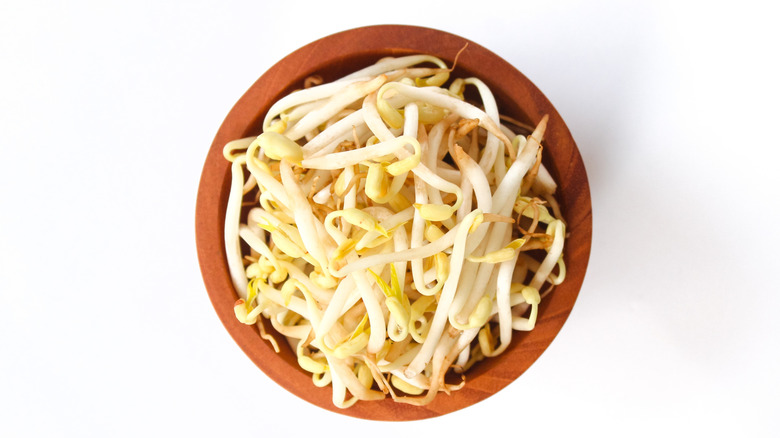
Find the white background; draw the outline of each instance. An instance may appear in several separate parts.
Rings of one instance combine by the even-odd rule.
[[[433,433],[469,437],[500,430],[513,436],[774,436],[780,428],[780,367],[777,271],[778,177],[778,30],[771,2],[541,2],[382,2],[371,12],[368,2],[319,2],[304,6],[284,6],[288,2],[42,1],[1,1],[0,10],[0,436],[257,436],[349,433],[375,437]],[[593,198],[594,239],[589,270],[577,304],[559,336],[530,370],[496,396],[462,411],[436,419],[403,424],[365,422],[316,408],[285,392],[260,372],[232,341],[213,311],[200,277],[194,240],[194,207],[200,171],[213,136],[230,107],[261,74],[284,55],[313,40],[352,27],[387,23],[426,25],[459,34],[498,53],[526,74],[551,100],[568,124],[587,165]]]

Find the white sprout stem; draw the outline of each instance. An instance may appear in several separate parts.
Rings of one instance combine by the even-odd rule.
[[[375,353],[381,350],[384,345],[386,337],[386,326],[383,312],[379,301],[375,292],[364,271],[354,270],[344,275],[336,275],[342,277],[351,274],[364,305],[365,305],[371,330],[370,329],[369,340],[365,350],[370,353]],[[340,246],[347,238],[342,232],[332,226],[326,230]],[[358,257],[356,253],[350,252],[346,257],[347,267],[355,265]],[[336,308],[341,309],[341,305]]]
[[[365,123],[377,138],[381,141],[389,141],[397,136],[386,126],[379,113],[377,107],[377,93],[373,92],[364,99],[361,110],[363,110]]]
[[[271,121],[286,110],[300,105],[328,98],[336,94],[352,83],[357,82],[360,78],[356,78],[348,81],[326,83],[306,89],[296,91],[286,96],[274,103],[268,111],[264,119],[263,128],[266,131],[271,125]]]
[[[468,349],[468,347],[477,335],[478,335],[480,328],[476,327],[477,328],[472,328],[464,330],[461,334],[457,341],[456,345],[456,349],[459,351],[463,349]]]
[[[380,351],[384,345],[386,338],[386,325],[384,316],[381,305],[374,290],[365,273],[366,272],[355,272],[353,276],[361,297],[366,309],[370,326],[369,340],[365,350],[370,354],[374,354]]]
[[[279,262],[270,249],[266,244],[258,235],[254,233],[248,225],[241,224],[239,227],[238,236],[242,238],[250,247],[273,263],[275,267],[279,267]]]
[[[502,262],[499,267],[498,272],[496,288],[496,295],[495,299],[496,303],[498,317],[500,345],[490,356],[495,356],[502,353],[510,344],[512,337],[512,311],[510,301],[510,296],[512,277],[517,261],[518,256],[517,252],[512,259]]]
[[[473,188],[471,182],[465,177],[461,182],[460,188],[462,193],[462,197],[463,201],[461,205],[458,209],[456,213],[457,222],[463,221],[463,219],[471,210],[473,202],[472,203]]]
[[[540,146],[546,127],[548,117],[544,116],[513,164],[510,167],[504,179],[500,184],[494,193],[493,200],[493,209],[492,213],[506,215],[510,213],[521,186],[523,178],[536,160],[537,151]]]
[[[352,281],[353,286],[350,292],[346,301],[342,306],[341,315],[345,314],[351,309],[359,302],[362,300],[360,292],[354,284],[354,278]],[[349,278],[354,276],[348,276]]]
[[[356,287],[352,278],[347,276],[344,281],[340,282],[332,296],[329,304],[324,313],[316,334],[318,339],[323,339],[337,321],[343,314],[343,309],[351,293]]]
[[[251,223],[265,224],[269,224],[274,227],[277,228],[284,224],[280,218],[273,214],[261,208],[255,207],[248,212],[247,221]]]
[[[347,265],[333,272],[334,276],[341,278],[353,272],[369,269],[373,266],[379,266],[403,260],[416,259],[420,259],[432,256],[452,246],[456,238],[457,231],[463,227],[463,221],[442,236],[436,241],[423,246],[389,254],[378,254],[369,256],[361,257],[354,262],[350,261]]]
[[[242,195],[245,195],[250,191],[257,186],[257,183],[253,175],[250,174],[246,180],[242,189]]]
[[[349,391],[351,393],[359,400],[380,400],[385,398],[385,394],[381,392],[369,389],[364,386],[363,385],[352,370],[348,367],[344,361],[338,360],[329,360],[328,363],[332,374],[337,374]]]
[[[326,358],[328,363],[332,380],[332,401],[335,406],[339,408],[345,409],[350,407],[357,401],[357,397],[353,397],[349,400],[345,400],[347,388],[341,376],[343,374],[335,369],[341,361],[326,354]]]
[[[435,266],[429,269],[423,273],[423,280],[425,284],[429,283],[435,280],[437,274]]]
[[[251,232],[254,235],[259,239],[264,242],[268,242],[268,235],[264,229],[259,226],[259,224],[252,222],[247,220],[246,226]]]
[[[354,135],[351,129],[348,133],[344,133],[323,147],[312,153],[307,158],[316,158],[333,152],[346,141],[352,142],[355,137],[357,137],[357,146],[363,145],[371,137],[372,133],[364,123],[357,125],[353,125],[354,129]]]
[[[404,372],[405,376],[412,377],[421,372],[432,356],[445,328],[448,318],[449,307],[452,302],[460,276],[461,267],[466,256],[465,252],[466,240],[472,225],[478,217],[482,214],[480,210],[473,210],[455,229],[454,243],[451,256],[450,271],[449,275],[443,286],[435,314],[426,338],[420,351]]]
[[[364,99],[363,108],[365,112],[365,119],[368,126],[380,141],[387,141],[396,137],[385,125],[380,116],[376,107],[376,93],[373,93]],[[460,188],[456,185],[445,180],[439,176],[425,165],[421,163],[412,169],[413,173],[418,176],[427,184],[438,190],[460,195]],[[408,157],[410,152],[403,148],[399,148],[394,152],[399,159],[404,159]]]
[[[415,146],[419,149],[419,144],[415,138],[410,136],[402,136],[357,149],[302,160],[302,167],[312,169],[321,169],[332,170],[341,169],[347,166],[352,166],[367,160],[373,160],[387,155],[394,154],[398,149],[403,148],[407,145]]]
[[[290,276],[302,284],[314,295],[317,300],[326,304],[329,303],[332,298],[332,291],[321,288],[311,281],[310,277],[294,264],[284,260],[279,260],[278,263],[281,268],[287,271]]]
[[[465,367],[468,362],[470,357],[471,349],[469,348],[463,348],[460,352],[455,362],[456,366],[461,368]]]
[[[436,174],[443,179],[453,184],[460,184],[462,180],[462,175],[459,170],[452,169],[443,167],[439,165],[436,170]]]
[[[418,107],[416,103],[410,103],[405,106],[404,115],[405,121],[404,119],[403,135],[407,137],[416,138],[418,137],[418,126],[419,112]]]
[[[413,219],[416,210],[412,207],[408,207],[400,212],[393,214],[385,219],[381,220],[379,224],[382,228],[389,231],[396,228]],[[379,231],[368,231],[355,246],[359,250],[365,248],[367,244],[380,236]],[[401,234],[406,235],[405,231],[393,234]]]
[[[499,113],[495,99],[489,87],[481,80],[472,77],[464,80],[465,84],[470,84],[476,86],[484,107],[486,114],[497,127],[500,124]],[[500,140],[491,132],[487,132],[487,138],[479,164],[485,174],[489,173],[495,162],[498,154]]]
[[[330,183],[324,187],[317,192],[313,197],[312,195],[312,201],[318,204],[322,205],[326,205],[331,198],[332,194],[331,187],[332,189],[332,183]]]
[[[439,162],[438,158],[439,152],[445,131],[454,123],[458,120],[458,114],[451,114],[446,117],[434,125],[431,129],[428,136],[429,141],[428,146],[423,158],[423,163],[431,169],[434,170],[438,170]]]
[[[419,210],[415,209],[413,217],[410,244],[410,249],[415,249],[423,246],[423,241],[425,222]],[[421,294],[429,295],[436,292],[435,290],[430,292],[426,286],[426,282],[423,279],[423,258],[413,258],[411,261],[412,274],[415,287]],[[414,175],[415,198],[415,202],[419,204],[426,204],[428,201],[427,191],[421,177]]]
[[[470,345],[473,340],[479,335],[480,327],[467,329],[462,331],[456,343],[455,350],[460,352],[455,363],[458,367],[465,367],[469,360],[471,351]]]
[[[285,131],[283,134],[292,140],[298,140],[321,124],[325,122],[348,105],[378,89],[383,84],[386,82],[387,78],[380,75],[370,80],[353,83],[341,90],[340,94],[332,96],[329,101],[315,110],[308,113],[294,125]]]
[[[287,301],[280,291],[269,285],[264,285],[260,284],[260,294],[278,305],[286,308],[298,314],[312,322],[312,326],[316,329],[315,320],[316,322],[315,315],[310,312],[310,310],[307,301],[296,296],[289,297],[289,301]]]
[[[464,184],[467,180],[469,186],[468,190],[473,190],[477,199],[477,205],[480,210],[488,212],[492,210],[492,195],[487,178],[484,173],[476,162],[458,146],[455,146],[455,159],[464,177],[461,189],[465,192]],[[464,205],[467,203],[464,201]]]
[[[467,261],[465,261],[462,270],[462,279],[459,285],[452,303],[449,310],[449,314],[451,323],[456,323],[462,326],[466,324],[458,319],[457,320],[459,314],[466,304],[474,289],[474,285],[477,279],[477,274],[480,264]],[[480,227],[484,229],[488,227]]]
[[[302,184],[310,186],[310,193],[316,193],[326,186],[330,185],[333,179],[332,172],[324,170],[313,170],[306,175],[306,177],[302,180]]]
[[[461,193],[459,186],[443,179],[426,167],[421,164],[411,170],[413,173],[418,176],[427,184],[437,190],[458,195]],[[402,148],[395,152],[406,152]],[[405,156],[398,158],[406,158]],[[429,197],[431,192],[429,190]]]
[[[253,142],[249,147],[246,154],[246,162],[247,168],[257,181],[260,186],[265,190],[269,191],[282,205],[290,205],[284,185],[260,167],[258,163],[263,161],[256,157],[256,153],[259,149],[259,146],[257,142]]]
[[[544,259],[529,285],[538,291],[550,275],[553,269],[557,263],[562,253],[565,233],[563,224],[560,220],[556,220],[549,225],[548,229],[548,233],[553,235],[553,241]]]
[[[406,104],[405,112],[404,136],[408,136],[413,138],[417,138],[420,130],[424,130],[424,126],[419,126],[418,119],[418,107],[415,103]],[[404,232],[397,232],[393,233],[394,252],[400,252],[409,249],[409,241],[406,231],[402,230]],[[407,267],[407,260],[395,262],[395,271],[398,276],[397,280],[403,289],[405,283]],[[415,210],[412,206],[390,217],[397,218],[401,224],[413,219]],[[393,224],[390,229],[394,228],[399,225]],[[382,222],[387,222],[390,218]],[[406,174],[403,178],[406,179]]]
[[[310,205],[303,193],[292,170],[290,163],[286,160],[280,161],[280,171],[283,183],[288,195],[301,238],[306,249],[319,264],[324,271],[328,267],[328,262],[324,247],[320,241],[320,235],[314,222],[319,222],[314,215]]]
[[[408,377],[399,369],[394,369],[389,371],[392,375],[413,386],[424,390],[426,389],[430,389],[430,380],[425,375],[421,373],[416,375],[412,377]]]
[[[354,184],[352,188],[344,195],[342,208],[345,209],[351,208],[355,208],[357,204],[357,200],[358,184]],[[343,173],[347,182],[355,176],[354,166],[346,166]],[[346,234],[350,232],[351,228],[351,224],[346,223],[342,231]]]
[[[379,91],[380,94],[389,89],[394,89],[403,94],[413,99],[422,101],[446,109],[467,119],[479,119],[479,125],[494,134],[509,147],[511,147],[511,142],[501,131],[497,124],[482,110],[470,104],[452,96],[435,91],[439,87],[424,87],[420,88],[397,82],[391,82],[384,85]]]
[[[398,232],[393,234],[394,252],[400,252],[409,249],[408,235],[404,232]],[[407,267],[407,260],[402,260],[395,262],[395,270],[398,277],[397,280],[399,284],[403,286],[405,284]]]
[[[274,328],[280,333],[286,337],[290,338],[301,339],[306,339],[311,332],[312,328],[310,324],[304,324],[292,326],[283,325],[275,318],[269,318]]]
[[[244,182],[242,165],[246,159],[242,157],[237,157],[233,162],[231,166],[231,171],[232,177],[225,220],[224,237],[226,253],[230,275],[234,286],[240,298],[247,299],[247,289],[248,281],[244,269],[239,238],[239,226]]]
[[[490,263],[484,263],[479,266],[473,283],[474,287],[468,289],[465,301],[455,318],[456,322],[460,324],[466,324],[471,313],[478,302],[484,294],[486,289],[493,284],[493,278],[495,274],[496,264]],[[489,253],[499,249],[510,241],[511,235],[511,228],[510,224],[502,222],[492,223],[491,235],[488,238],[485,253]]]
[[[532,187],[534,191],[544,194],[552,195],[557,189],[557,185],[549,172],[543,164],[541,164],[538,173]]]
[[[333,124],[324,130],[313,139],[305,144],[302,148],[305,158],[316,156],[327,146],[332,143],[337,143],[344,139],[351,137],[351,132],[353,127],[359,127],[365,125],[364,118],[364,113],[362,109],[353,112],[346,117]]]
[[[236,158],[241,157],[245,160],[247,156],[243,150],[247,149],[256,137],[252,136],[228,142],[223,148],[223,157],[228,161],[232,163]],[[241,151],[240,153],[236,154],[233,153],[237,151]]]
[[[446,64],[438,58],[428,55],[412,55],[396,58],[386,58],[372,65],[347,75],[335,81],[337,83],[361,78],[374,76],[395,70],[401,69],[418,64],[429,62],[435,64],[441,68],[446,69]]]
[[[443,205],[441,193],[442,187],[429,187],[432,185],[429,181],[428,175],[432,174],[441,179],[436,173],[437,167],[437,161],[436,156],[441,144],[444,129],[449,125],[444,126],[443,123],[449,118],[445,118],[443,121],[434,126],[429,135],[428,140],[428,148],[427,157],[428,161],[424,163],[425,170],[421,169],[419,174],[428,185],[428,203],[436,205]],[[462,199],[463,193],[460,187],[458,187]],[[448,193],[455,193],[451,190],[446,190]],[[445,224],[451,227],[451,223]],[[453,186],[457,187],[454,183]]]
[[[287,205],[279,201],[270,190],[262,190],[261,188],[258,200],[261,208],[266,211],[277,217],[284,222],[289,223],[293,222],[292,216],[293,216],[292,212]],[[286,193],[284,193],[284,199],[287,199]]]
[[[292,126],[310,112],[324,105],[329,99],[322,99],[320,100],[308,102],[289,109],[284,114],[280,115],[278,121],[271,121],[271,126],[267,129],[270,131],[280,131],[285,129],[289,126]],[[274,123],[279,123],[275,127]]]
[[[398,370],[403,367],[407,365],[417,354],[421,348],[421,344],[417,344],[412,347],[396,358],[390,362],[383,359],[378,364],[381,372],[388,372]]]
[[[435,347],[430,363],[431,375],[430,379],[431,383],[428,392],[423,400],[424,403],[429,403],[435,396],[441,387],[446,387],[444,380],[447,371],[452,362],[457,356],[459,352],[457,348],[457,341],[461,334],[452,330],[448,330],[448,332],[440,337],[439,343]]]
[[[540,269],[541,263],[533,258],[527,254],[521,254],[521,259],[520,259],[529,270],[536,272]],[[547,279],[552,285],[556,285],[561,284],[562,280],[559,275],[557,275],[550,273]],[[557,263],[562,264],[562,260],[560,257]],[[565,272],[561,273],[565,275]],[[564,228],[565,230],[565,223]]]

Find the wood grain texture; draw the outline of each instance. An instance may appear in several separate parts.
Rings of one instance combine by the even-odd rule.
[[[417,420],[446,414],[479,402],[500,390],[519,377],[546,349],[563,326],[575,302],[584,278],[590,252],[592,227],[590,194],[586,172],[579,152],[566,125],[548,99],[519,71],[495,54],[473,42],[449,33],[422,27],[387,25],[354,29],[332,35],[311,43],[282,59],[256,81],[234,106],[217,132],[203,168],[196,205],[196,239],[199,261],[206,289],[216,311],[227,330],[247,355],[259,368],[280,385],[310,403],[341,414],[372,420]],[[233,139],[259,134],[264,115],[274,101],[300,87],[307,76],[318,73],[327,80],[332,80],[375,62],[382,57],[426,52],[439,57],[451,65],[457,52],[467,44],[452,75],[461,77],[473,75],[482,79],[494,92],[501,112],[534,125],[547,113],[550,117],[545,143],[545,163],[559,184],[558,196],[570,235],[565,246],[566,281],[542,302],[536,329],[526,333],[514,332],[512,346],[499,357],[481,362],[468,372],[466,387],[449,395],[439,394],[429,406],[417,407],[396,403],[390,398],[377,402],[360,402],[344,411],[333,406],[330,387],[318,388],[312,384],[310,375],[298,367],[294,353],[281,341],[282,352],[278,354],[260,337],[256,328],[238,323],[232,311],[237,297],[231,283],[226,261],[223,237],[224,218],[229,190],[229,164],[222,156],[222,146]],[[267,331],[274,333],[268,323]]]

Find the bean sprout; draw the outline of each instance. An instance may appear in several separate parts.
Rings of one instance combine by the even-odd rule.
[[[541,298],[566,277],[563,250],[566,230],[555,195],[557,185],[541,161],[547,115],[534,128],[500,114],[491,89],[478,78],[454,78],[444,62],[428,54],[386,59],[328,84],[315,77],[305,81],[305,88],[278,100],[266,114],[261,135],[229,142],[222,153],[231,164],[232,177],[224,231],[228,267],[238,297],[234,309],[239,322],[254,326],[279,351],[275,338],[266,333],[263,318],[288,342],[302,368],[311,374],[314,386],[331,385],[333,405],[345,409],[360,400],[381,400],[388,395],[398,402],[424,406],[440,392],[449,393],[465,385],[466,371],[477,361],[503,353],[511,343],[513,331],[531,331],[537,323]],[[473,86],[477,102],[465,99]],[[462,377],[452,384],[453,373]]]

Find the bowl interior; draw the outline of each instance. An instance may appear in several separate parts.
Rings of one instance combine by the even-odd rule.
[[[237,343],[256,365],[280,385],[300,397],[323,408],[355,417],[378,420],[415,420],[445,414],[473,404],[490,396],[516,379],[541,355],[561,328],[573,306],[584,277],[590,251],[591,231],[591,205],[586,173],[578,150],[565,124],[548,100],[525,76],[501,58],[477,44],[452,34],[432,29],[408,26],[372,26],[338,33],[314,42],[287,56],[262,76],[234,106],[217,133],[206,160],[201,178],[196,209],[196,236],[200,265],[207,291],[220,319]],[[544,162],[559,185],[557,196],[569,231],[564,254],[567,270],[566,281],[541,303],[536,328],[530,332],[514,332],[512,345],[500,356],[480,362],[467,372],[465,387],[448,395],[440,393],[431,404],[421,407],[395,403],[390,398],[377,402],[359,402],[345,411],[332,406],[330,387],[318,388],[313,385],[310,375],[299,368],[295,355],[282,338],[277,338],[282,351],[278,354],[260,337],[256,328],[238,323],[233,313],[233,303],[238,298],[230,282],[224,249],[223,228],[230,181],[229,163],[222,157],[222,146],[230,140],[259,134],[266,111],[276,100],[302,86],[305,77],[317,74],[329,81],[374,63],[382,57],[424,53],[435,55],[452,65],[456,55],[465,45],[452,77],[477,76],[493,90],[501,112],[533,126],[547,113],[550,117],[545,141]],[[267,332],[275,334],[274,330],[264,321]]]

